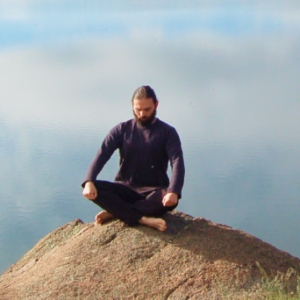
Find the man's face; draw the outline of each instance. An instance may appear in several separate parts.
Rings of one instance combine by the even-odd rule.
[[[147,126],[153,123],[156,113],[156,109],[158,105],[158,101],[155,106],[153,99],[151,98],[147,98],[140,100],[135,98],[132,102],[133,111],[136,121],[143,126]]]

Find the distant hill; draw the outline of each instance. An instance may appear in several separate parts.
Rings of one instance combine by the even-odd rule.
[[[117,220],[110,221],[106,224],[95,226],[91,223],[85,224],[78,219],[65,225],[44,237],[15,264],[10,267],[0,278],[0,300],[62,299],[165,299],[223,299],[223,295],[232,295],[232,299],[242,299],[246,295],[255,300],[255,292],[264,275],[258,264],[272,277],[279,272],[285,273],[289,270],[299,271],[300,260],[246,233],[221,224],[216,224],[202,218],[195,218],[179,212],[172,212],[163,216],[168,225],[167,231],[163,233],[149,227],[138,225],[130,227]],[[295,289],[295,275],[288,277],[291,289]]]

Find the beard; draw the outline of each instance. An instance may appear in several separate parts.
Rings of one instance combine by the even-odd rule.
[[[151,125],[155,118],[157,112],[156,109],[155,109],[151,115],[147,117],[140,118],[136,115],[134,111],[133,112],[135,119],[141,126],[147,126]]]

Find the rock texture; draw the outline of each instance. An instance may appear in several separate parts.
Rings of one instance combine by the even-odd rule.
[[[300,260],[246,233],[224,225],[213,223],[202,218],[195,218],[176,211],[164,216],[168,226],[167,231],[163,233],[151,228],[139,225],[130,227],[115,219],[101,226],[95,226],[91,223],[84,224],[79,219],[71,222],[49,234],[41,240],[15,264],[10,267],[0,278],[0,300],[23,299],[42,299],[147,299],[222,299],[227,295],[231,295],[229,299],[244,299],[245,294],[250,299],[257,299],[254,292],[263,275],[257,266],[257,261],[271,277],[279,271],[285,274],[289,268],[299,270]]]

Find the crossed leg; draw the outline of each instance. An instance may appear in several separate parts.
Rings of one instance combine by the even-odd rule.
[[[95,216],[95,224],[102,224],[114,218],[117,218],[126,223],[132,225],[137,223],[151,227],[164,232],[167,228],[166,221],[159,217],[169,211],[173,210],[176,206],[170,207],[163,207],[162,200],[166,192],[165,190],[158,190],[142,195],[134,191],[123,185],[106,182],[97,181],[96,185],[98,192],[98,197],[93,202],[101,207],[105,210],[100,212]]]

